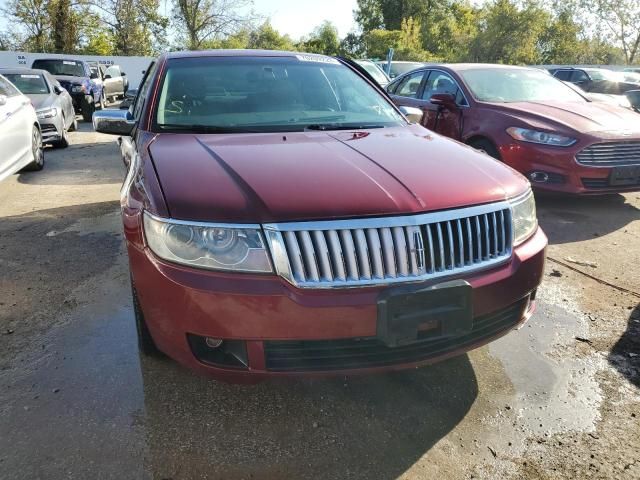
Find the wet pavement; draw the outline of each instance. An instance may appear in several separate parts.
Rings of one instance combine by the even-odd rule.
[[[67,150],[47,150],[47,164],[43,172],[15,175],[0,185],[0,479],[70,478],[166,479],[409,478],[640,478],[640,402],[639,369],[640,283],[636,274],[640,259],[640,193],[577,201],[553,198],[539,199],[540,221],[551,237],[550,256],[576,269],[548,261],[546,279],[538,295],[538,311],[524,327],[483,348],[436,365],[406,372],[367,377],[268,381],[255,386],[230,385],[199,377],[167,359],[140,358],[137,351],[126,256],[122,242],[118,195],[123,169],[113,137],[92,133],[84,123]],[[569,262],[578,258],[599,264],[594,269]]]

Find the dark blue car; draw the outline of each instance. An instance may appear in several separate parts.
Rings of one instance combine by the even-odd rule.
[[[33,62],[32,68],[45,70],[52,74],[69,93],[72,98],[75,111],[82,114],[84,121],[91,121],[93,113],[96,109],[103,109],[105,104],[105,99],[102,84],[96,81],[97,75],[91,73],[91,69],[86,61],[71,59],[49,58],[47,59],[38,59]]]

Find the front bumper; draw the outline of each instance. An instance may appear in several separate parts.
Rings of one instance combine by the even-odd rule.
[[[576,154],[591,144],[600,142],[583,142],[567,148],[551,147],[520,142],[505,139],[505,144],[501,146],[500,151],[501,157],[505,163],[527,176],[535,189],[553,192],[576,194],[602,194],[640,191],[640,179],[636,185],[616,186],[610,185],[609,178],[614,168],[586,166],[576,162]],[[550,179],[546,182],[536,182],[530,175],[534,172],[545,172]]]
[[[442,343],[426,337],[425,341],[410,347],[382,347],[376,343],[377,299],[385,287],[322,290],[298,289],[275,275],[230,274],[185,268],[160,261],[147,249],[129,241],[128,246],[131,271],[145,319],[157,346],[164,352],[187,367],[209,375],[234,381],[249,381],[275,375],[308,374],[348,374],[407,368],[432,362],[470,350],[506,333],[526,320],[533,310],[532,296],[542,279],[547,238],[539,228],[533,237],[515,249],[512,261],[495,268],[463,277],[473,288],[472,299],[476,327],[470,335]],[[246,350],[246,365],[236,367],[208,362],[190,342],[195,336],[239,341]],[[364,347],[371,359],[358,358],[357,348]],[[446,281],[440,279],[423,285]]]
[[[43,120],[39,120],[40,127],[42,136],[42,140],[45,144],[59,141],[62,137],[61,132],[61,126],[53,119],[45,119]]]

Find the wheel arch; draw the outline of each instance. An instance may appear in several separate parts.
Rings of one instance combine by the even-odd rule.
[[[473,143],[475,143],[479,141],[485,141],[492,145],[493,147],[500,157],[500,159],[502,158],[500,154],[500,150],[496,144],[492,139],[485,135],[481,134],[476,134],[464,140],[466,141],[464,142],[471,147]]]

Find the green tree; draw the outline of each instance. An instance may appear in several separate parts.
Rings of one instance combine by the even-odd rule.
[[[434,59],[433,55],[429,52],[423,49],[421,43],[421,27],[419,22],[410,17],[401,22],[401,30],[374,30],[364,35],[367,56],[373,58],[385,58],[389,48],[394,48],[394,60],[427,61]]]
[[[340,41],[337,29],[330,21],[324,21],[321,25],[316,28],[306,40],[301,41],[298,47],[302,50],[311,53],[318,53],[328,55],[338,55],[340,51]]]
[[[15,25],[20,27],[26,32],[21,46],[24,50],[42,52],[50,52],[52,47],[50,35],[50,29],[49,0],[9,0],[2,11]]]
[[[346,57],[357,58],[361,58],[366,56],[366,47],[364,41],[363,35],[358,34],[351,32],[344,37],[340,42],[339,49],[339,54]]]
[[[621,47],[626,63],[631,64],[635,62],[640,56],[640,0],[582,0],[582,8],[596,17],[603,29],[609,39]]]
[[[183,37],[184,48],[194,50],[201,49],[207,45],[213,45],[216,41],[233,34],[247,26],[252,19],[254,15],[244,13],[245,8],[251,5],[251,0],[175,0],[173,12],[175,26]]]
[[[521,7],[513,0],[497,0],[485,6],[480,30],[473,43],[470,52],[471,60],[494,63],[519,64],[539,64],[542,60],[539,48],[538,41],[547,25],[551,23],[551,14],[532,1],[528,1]]]
[[[574,21],[572,12],[564,8],[542,33],[538,41],[540,52],[540,62],[543,64],[574,64],[581,63],[581,56],[583,53],[583,42],[580,37],[582,29],[578,23]]]
[[[131,55],[144,56],[155,55],[164,41],[168,20],[159,14],[159,0],[91,0],[93,5],[100,14],[101,19],[108,28],[113,39],[113,49],[115,55]]]
[[[269,21],[265,21],[261,26],[249,33],[247,47],[253,49],[280,50],[286,50],[290,51],[295,50],[294,43],[288,35],[281,35],[277,30],[273,28]]]
[[[53,47],[53,51],[57,53],[73,53],[77,49],[79,41],[79,18],[73,8],[71,0],[50,0],[49,7],[51,26],[51,34]]]

